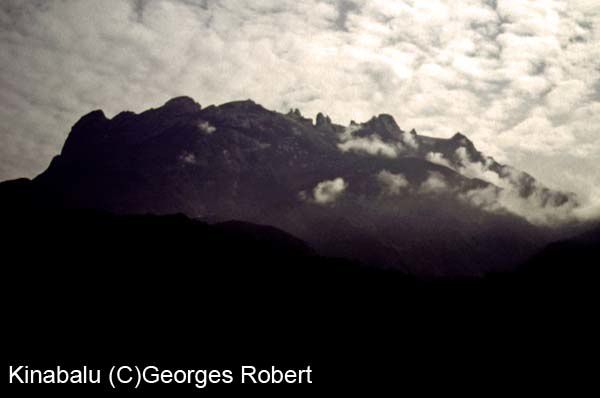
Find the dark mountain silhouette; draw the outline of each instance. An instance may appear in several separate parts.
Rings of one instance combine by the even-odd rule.
[[[532,388],[537,392],[550,376],[553,390],[561,385],[571,391],[590,378],[591,369],[577,360],[576,354],[586,351],[591,322],[595,321],[594,292],[581,287],[596,287],[587,267],[598,264],[598,229],[565,242],[552,244],[521,271],[479,279],[423,281],[414,279],[394,270],[381,270],[346,260],[320,257],[306,243],[273,227],[237,222],[209,224],[180,215],[118,215],[92,210],[39,210],[23,212],[2,208],[3,229],[8,232],[3,243],[3,293],[7,298],[2,317],[7,321],[5,355],[9,358],[38,358],[37,362],[51,366],[78,357],[73,366],[80,366],[82,357],[89,358],[86,364],[109,368],[117,358],[147,358],[150,364],[166,367],[237,366],[241,357],[252,363],[306,363],[311,363],[317,376],[314,390],[372,392],[380,388],[407,391],[440,391],[459,386],[470,390]],[[154,393],[197,392],[176,386],[151,388]],[[210,392],[247,391],[233,387],[217,387]],[[277,393],[281,390],[265,388],[251,392]]]
[[[246,100],[203,109],[189,98],[179,98],[138,115],[127,111],[108,120],[100,110],[83,117],[73,128],[61,153],[44,173],[32,180],[22,179],[0,183],[0,217],[3,229],[2,278],[5,355],[51,366],[77,358],[73,363],[110,368],[118,358],[146,358],[149,364],[172,368],[237,367],[241,360],[266,366],[312,364],[316,383],[309,389],[218,387],[209,392],[288,396],[295,391],[302,397],[318,391],[378,394],[379,389],[424,393],[477,391],[538,392],[544,387],[572,395],[597,376],[578,354],[586,354],[597,337],[594,331],[600,227],[576,227],[558,230],[537,226],[510,211],[485,208],[463,198],[471,192],[495,193],[507,190],[545,210],[558,212],[577,205],[574,196],[544,188],[530,176],[484,157],[463,134],[442,140],[402,131],[390,116],[384,115],[343,128],[319,113],[314,124],[295,110],[284,116]],[[171,385],[143,391],[169,397],[198,391]],[[500,185],[472,176],[478,168],[495,174]],[[441,279],[416,278],[411,274],[447,276]],[[74,396],[82,396],[86,389],[74,389]],[[27,389],[31,395],[48,390]]]
[[[2,200],[10,204],[27,204],[36,208],[76,208],[105,210],[119,214],[182,214],[212,222],[234,220],[273,226],[302,239],[323,255],[349,258],[375,266],[393,268],[420,275],[474,275],[511,268],[561,234],[555,230],[536,226],[502,207],[492,210],[471,199],[472,194],[487,189],[497,193],[508,188],[494,185],[464,170],[481,168],[493,173],[523,200],[535,199],[536,205],[546,210],[570,208],[578,205],[574,196],[544,188],[530,176],[487,158],[462,133],[446,139],[419,136],[415,131],[403,132],[390,115],[379,115],[364,123],[352,123],[347,127],[334,124],[323,114],[317,115],[315,124],[295,110],[286,115],[270,111],[251,101],[242,101],[204,108],[186,96],[168,101],[164,106],[141,113],[123,112],[108,120],[102,111],[95,111],[85,116],[74,125],[59,156],[55,157],[47,170],[32,181],[19,180],[0,185]]]
[[[587,286],[588,290],[577,293],[593,294],[597,289],[600,272],[600,225],[590,226],[587,231],[574,237],[552,243],[536,254],[517,269],[517,277],[526,282],[534,280],[540,283],[546,283],[552,288],[560,285],[567,291],[582,289],[582,286]]]

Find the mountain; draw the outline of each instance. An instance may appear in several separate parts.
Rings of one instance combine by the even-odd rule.
[[[598,264],[600,264],[600,225],[596,225],[581,234],[559,241],[553,242],[530,258],[527,262],[518,268],[517,277],[528,282],[535,281],[544,283],[551,288],[559,284],[563,286],[564,292],[574,292],[578,289],[578,294],[591,294],[597,291],[597,281],[600,274]],[[589,288],[584,292],[583,286]]]
[[[379,115],[363,123],[352,122],[349,126],[336,125],[321,112],[313,123],[296,109],[284,114],[271,111],[251,101],[239,101],[203,108],[190,98],[180,97],[169,101],[161,107],[140,113],[122,112],[109,120],[101,110],[83,116],[73,127],[60,154],[54,158],[47,170],[32,180],[18,180],[0,184],[0,200],[10,208],[27,205],[36,208],[78,208],[103,210],[121,214],[184,214],[192,218],[213,222],[233,220],[273,226],[306,242],[322,255],[348,258],[375,266],[396,269],[423,276],[477,275],[512,268],[559,235],[556,230],[543,226],[556,215],[566,214],[578,205],[574,195],[546,189],[530,175],[501,164],[479,152],[466,136],[457,134],[448,139],[433,138],[402,130],[391,115]]]
[[[577,354],[588,353],[596,339],[596,301],[580,301],[582,286],[593,286],[596,280],[571,268],[582,243],[597,254],[587,265],[598,264],[598,229],[559,245],[564,256],[561,272],[547,279],[544,267],[524,274],[512,273],[499,283],[493,280],[422,282],[390,270],[381,271],[345,260],[320,257],[304,242],[272,227],[236,222],[209,224],[180,215],[116,215],[92,210],[32,210],[25,212],[3,208],[2,224],[6,234],[2,245],[5,334],[5,356],[10,362],[67,366],[70,362],[104,369],[107,374],[114,363],[148,360],[148,365],[194,368],[214,363],[226,368],[242,363],[311,364],[319,376],[314,388],[335,392],[342,390],[373,392],[373,385],[406,388],[409,381],[418,392],[434,378],[440,390],[465,380],[478,393],[488,386],[523,389],[523,380],[537,392],[549,376],[565,383],[569,391],[583,379],[595,380],[593,371]],[[170,384],[156,391],[185,396],[198,390]],[[73,395],[78,397],[86,386],[78,386]],[[29,393],[49,387],[32,385]]]
[[[373,393],[378,388],[423,391],[424,385],[441,389],[467,385],[479,395],[490,388],[556,388],[558,380],[567,392],[586,388],[595,375],[583,358],[597,340],[595,303],[600,225],[578,235],[571,229],[553,230],[538,221],[578,206],[574,196],[545,188],[530,176],[486,157],[463,134],[442,140],[402,131],[390,116],[380,115],[366,122],[341,127],[320,113],[314,123],[296,111],[280,115],[247,100],[204,109],[185,97],[138,115],[126,111],[109,120],[100,112],[93,112],[76,123],[63,149],[44,173],[32,180],[22,179],[0,183],[0,216],[5,234],[2,250],[6,358],[30,358],[32,364],[80,364],[107,369],[127,358],[148,358],[151,365],[170,369],[238,366],[242,363],[314,367],[316,389]],[[166,385],[143,389],[161,395],[196,392],[190,385]],[[480,278],[419,279],[405,274],[463,276],[510,269]],[[247,386],[211,386],[207,393],[249,392]],[[281,395],[280,386],[253,391]],[[542,218],[523,218],[523,208]]]

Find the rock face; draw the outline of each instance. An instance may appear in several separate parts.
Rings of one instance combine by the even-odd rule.
[[[495,200],[505,191],[528,203],[532,197],[545,212],[577,206],[574,196],[545,189],[529,175],[500,164],[480,153],[466,136],[458,134],[449,139],[436,139],[401,130],[391,115],[380,115],[364,123],[354,123],[347,127],[335,124],[323,114],[317,115],[315,124],[295,110],[286,115],[270,111],[251,101],[239,101],[203,108],[189,97],[169,100],[164,106],[137,114],[125,111],[108,120],[101,111],[91,112],[74,125],[61,153],[52,162],[48,169],[29,184],[17,184],[30,200],[40,206],[105,209],[116,213],[186,214],[191,217],[212,221],[238,220],[275,226],[308,242],[322,254],[353,258],[373,265],[398,268],[422,275],[478,274],[514,264],[548,241],[550,236],[545,229],[533,225]],[[485,192],[485,202],[478,197]]]

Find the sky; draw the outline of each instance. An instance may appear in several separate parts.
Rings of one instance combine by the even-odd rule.
[[[479,149],[498,160],[528,172],[550,187],[576,192],[586,205],[600,205],[600,3],[596,0],[433,0],[429,1],[389,0],[102,0],[2,0],[0,7],[0,180],[34,176],[43,171],[59,151],[74,122],[93,109],[103,109],[109,118],[123,110],[142,111],[180,95],[189,95],[204,106],[249,98],[272,110],[283,111],[298,107],[309,118],[321,111],[340,124],[365,121],[375,114],[390,113],[404,130],[414,129],[420,134],[446,138],[459,131],[468,136]]]

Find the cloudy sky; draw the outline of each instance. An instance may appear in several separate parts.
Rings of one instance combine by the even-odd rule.
[[[437,0],[425,1],[395,0],[46,0],[2,0],[0,7],[0,120],[0,180],[41,173],[62,145],[71,125],[90,110],[102,108],[109,117],[124,109],[138,111],[160,105],[173,96],[190,95],[203,105],[250,98],[268,108],[283,111],[295,106],[310,118],[320,111],[329,114],[335,122],[364,121],[378,113],[391,113],[405,131],[414,128],[421,134],[445,137],[461,130],[484,152],[533,174],[548,186],[572,190],[600,204],[600,119],[600,3],[596,0]]]

